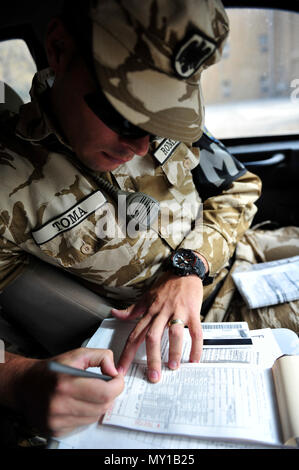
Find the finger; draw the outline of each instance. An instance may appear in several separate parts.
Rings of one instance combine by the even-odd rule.
[[[119,374],[117,370],[114,361],[113,352],[109,350],[109,354],[107,351],[100,364],[101,372],[109,376],[114,377]]]
[[[180,365],[181,360],[182,350],[184,334],[184,325],[179,323],[169,326],[169,352],[168,367],[173,370],[177,369]],[[180,319],[184,321],[183,318]]]
[[[145,342],[146,342],[147,362],[148,370],[147,374],[150,381],[154,383],[159,381],[161,377],[161,339],[166,326],[169,316],[162,313],[158,316],[157,316],[150,326],[146,335]]]
[[[125,309],[117,309],[113,308],[110,313],[115,317],[121,319],[128,319],[129,316],[130,318],[131,313],[135,306],[135,304],[132,305]]]
[[[149,306],[149,302],[148,298],[145,294],[137,303],[132,305],[126,309],[122,310],[114,309],[111,310],[111,314],[117,318],[122,319],[133,319],[141,317],[145,314]]]
[[[120,371],[125,374],[133,360],[139,347],[144,340],[150,325],[153,320],[153,318],[159,311],[159,304],[155,302],[155,297],[150,298],[145,295],[142,300],[142,305],[146,307],[145,311],[146,313],[139,321],[127,340],[126,345],[120,358],[117,368]]]
[[[79,348],[66,355],[56,356],[55,360],[64,364],[81,369],[86,369],[90,367],[101,367],[104,373],[113,377],[118,374],[115,365],[112,351],[107,349],[93,348]]]
[[[202,354],[203,344],[203,337],[202,326],[199,318],[196,316],[188,325],[189,330],[192,341],[192,345],[190,353],[189,361],[192,362],[199,362]]]
[[[110,402],[116,398],[123,390],[124,386],[124,379],[121,373],[119,374],[108,382],[106,382],[100,379],[92,378],[71,377],[61,382],[57,387],[57,391],[64,395],[86,402],[102,405]]]
[[[125,375],[130,365],[134,359],[138,349],[144,340],[147,333],[149,327],[155,314],[156,313],[152,311],[150,312],[139,320],[139,321],[129,336],[122,354],[118,363],[117,369]]]
[[[137,325],[134,329],[129,336],[125,346],[118,363],[117,366],[118,371],[124,374],[126,374],[131,364],[134,359],[138,349],[144,340],[149,327],[151,321],[151,317],[144,317]]]

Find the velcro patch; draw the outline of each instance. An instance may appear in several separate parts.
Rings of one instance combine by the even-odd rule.
[[[163,139],[161,143],[154,153],[153,152],[154,157],[158,160],[161,165],[163,165],[166,161],[172,154],[177,147],[181,142],[166,138],[167,139]]]
[[[202,199],[205,200],[210,197],[214,196],[224,190],[229,188],[230,185],[247,171],[243,164],[236,159],[227,149],[222,143],[205,131],[200,139],[192,145],[200,148],[200,158],[199,165],[192,170],[193,178],[196,187]]]
[[[191,77],[206,61],[216,50],[216,44],[207,38],[202,36],[200,33],[191,35],[193,36],[189,39],[185,39],[174,59],[174,68],[179,77],[186,79]]]
[[[73,228],[74,227],[79,224],[91,214],[104,205],[107,200],[103,194],[99,191],[96,191],[62,214],[51,220],[36,230],[32,231],[32,237],[39,246],[49,241],[58,235]]]

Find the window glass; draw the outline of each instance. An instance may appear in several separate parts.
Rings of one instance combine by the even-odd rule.
[[[26,44],[23,40],[16,39],[0,42],[0,81],[4,82],[11,86],[20,96],[24,102],[30,101],[29,91],[31,87],[32,79],[36,71],[36,66]]]
[[[227,9],[230,22],[230,34],[221,61],[202,73],[202,82],[206,111],[206,126],[217,138],[227,138],[272,135],[295,134],[299,132],[299,14],[290,12],[258,9]]]

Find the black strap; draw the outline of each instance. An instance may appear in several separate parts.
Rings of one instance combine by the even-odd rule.
[[[241,176],[247,171],[244,165],[235,158],[227,149],[223,144],[205,131],[202,136],[193,146],[200,148],[200,161],[198,166],[192,170],[194,183],[203,201],[222,192],[224,190],[229,188],[233,182]]]

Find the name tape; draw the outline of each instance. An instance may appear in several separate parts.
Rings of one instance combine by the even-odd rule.
[[[79,224],[94,212],[106,203],[106,197],[99,191],[96,192],[87,197],[71,208],[45,224],[37,230],[32,231],[32,237],[39,246],[51,240],[59,234],[69,230]]]
[[[158,160],[161,165],[163,165],[166,161],[172,154],[181,142],[180,141],[176,141],[168,138],[169,139],[164,139],[154,153],[154,157]]]

